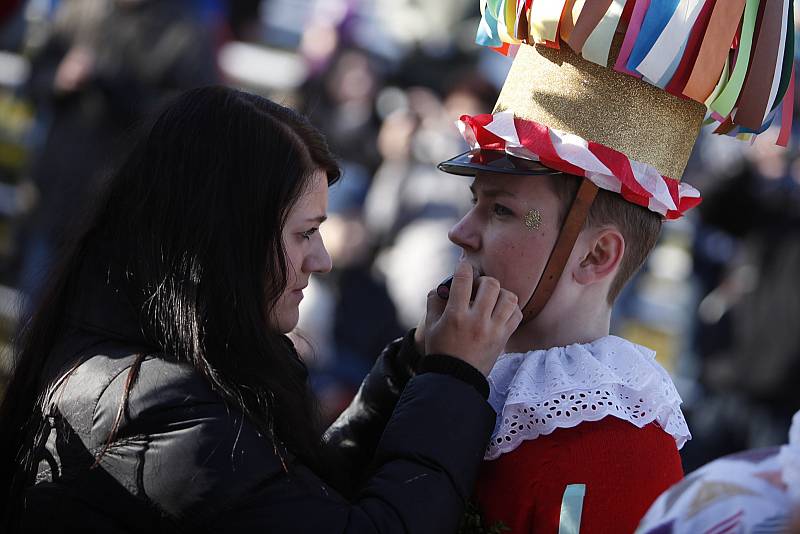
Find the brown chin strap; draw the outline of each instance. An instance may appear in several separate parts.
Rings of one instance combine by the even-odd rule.
[[[523,316],[521,324],[526,323],[538,315],[547,303],[553,292],[574,246],[576,240],[585,222],[592,204],[598,192],[598,187],[587,179],[583,178],[581,184],[566,216],[560,232],[541,277],[531,297],[522,310]]]

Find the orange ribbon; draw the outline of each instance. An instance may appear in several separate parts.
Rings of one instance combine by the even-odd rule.
[[[700,102],[705,102],[714,90],[719,80],[742,16],[746,0],[725,0],[717,2],[714,8],[692,71],[683,91],[683,95]]]

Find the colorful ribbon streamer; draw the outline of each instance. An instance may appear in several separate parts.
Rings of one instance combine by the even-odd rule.
[[[531,41],[535,43],[555,43],[557,40],[559,25],[566,0],[533,0],[530,13],[531,13],[529,31]]]
[[[733,40],[745,6],[745,0],[718,0],[715,6],[710,19],[699,51],[691,73],[683,91],[684,95],[697,101],[705,102],[718,85],[723,68],[727,63],[731,44]]]
[[[642,77],[639,73],[635,71],[627,69],[626,65],[638,36],[645,14],[650,6],[650,0],[629,0],[636,2],[634,6],[622,46],[615,65],[615,70],[637,77]]]
[[[747,74],[737,103],[738,109],[734,117],[734,122],[754,131],[759,130],[770,109],[770,96],[774,87],[776,93],[781,75],[776,76],[776,70],[783,62],[783,49],[785,34],[783,30],[788,10],[788,0],[765,0],[765,5],[762,11],[760,25],[751,60],[752,64]]]
[[[635,44],[628,60],[627,67],[630,70],[637,70],[637,68],[653,46],[661,33],[671,19],[679,3],[679,0],[657,0],[651,2],[646,13]]]
[[[647,54],[637,66],[636,70],[649,80],[655,81],[658,86],[663,88],[671,78],[677,67],[689,37],[692,28],[704,4],[704,0],[681,0],[671,17]]]
[[[683,90],[687,82],[698,56],[699,51],[703,41],[703,37],[707,28],[714,8],[718,0],[708,0],[705,3],[693,27],[680,62],[676,70],[668,84],[666,84],[665,90],[671,94],[681,97],[683,97]]]
[[[759,0],[747,0],[744,12],[744,17],[740,34],[741,36],[735,64],[730,79],[719,95],[709,106],[712,110],[723,116],[729,116],[739,96],[749,65],[751,48],[759,4]]]
[[[741,135],[764,131],[779,107],[782,115],[789,106],[783,104],[790,92],[795,37],[793,0],[481,0],[481,20],[476,38],[477,42],[507,55],[522,43],[558,48],[560,41],[566,42],[574,51],[593,63],[607,66],[612,41],[616,32],[624,32],[624,38],[613,69],[637,77],[674,95],[704,103],[717,124],[715,133]]]
[[[626,4],[626,0],[613,0],[604,15],[602,19],[587,38],[583,46],[582,56],[588,60],[601,65],[607,66],[612,41]]]
[[[787,91],[782,105],[781,124],[781,129],[776,144],[786,147],[791,133],[792,128],[794,105],[795,75],[794,64],[791,69],[791,73]]]

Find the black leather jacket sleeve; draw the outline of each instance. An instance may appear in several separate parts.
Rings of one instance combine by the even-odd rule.
[[[328,454],[336,468],[329,474],[335,477],[331,480],[344,495],[351,496],[369,475],[368,467],[372,461],[379,440],[405,386],[411,378],[419,373],[431,372],[449,375],[473,386],[483,398],[488,398],[489,384],[480,372],[464,361],[445,355],[429,355],[424,358],[416,349],[414,338],[415,329],[411,329],[404,337],[393,341],[384,349],[348,407],[330,427],[323,437]]]
[[[352,495],[357,487],[364,481],[369,463],[372,461],[378,442],[407,383],[416,373],[416,369],[422,357],[416,350],[413,339],[414,333],[413,328],[403,338],[399,338],[386,346],[365,378],[352,402],[329,428],[323,437],[329,455],[337,463],[339,472],[343,474],[338,482],[339,489],[346,495]]]
[[[412,378],[406,386],[376,446],[370,476],[349,500],[341,496],[302,465],[293,465],[288,473],[274,472],[246,493],[231,509],[220,515],[214,525],[232,532],[330,533],[355,534],[417,533],[443,534],[455,532],[464,509],[464,503],[471,494],[484,451],[494,425],[495,413],[473,386],[451,376],[435,373],[427,373]]]

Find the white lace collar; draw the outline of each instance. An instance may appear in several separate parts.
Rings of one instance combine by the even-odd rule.
[[[488,378],[490,389],[489,401],[498,415],[492,438],[485,454],[485,460],[491,460],[518,447],[520,443],[550,433],[557,428],[571,428],[585,421],[596,421],[610,415],[642,427],[655,421],[674,438],[679,449],[691,436],[680,408],[681,400],[669,375],[656,361],[654,351],[615,336],[607,336],[587,344],[578,344],[524,353],[507,353],[500,356]]]

